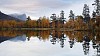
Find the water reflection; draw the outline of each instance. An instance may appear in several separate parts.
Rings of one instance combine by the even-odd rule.
[[[77,31],[71,32],[63,31],[51,30],[49,31],[0,31],[0,37],[1,35],[0,39],[0,43],[4,42],[5,41],[10,39],[10,40],[15,42],[20,41],[27,41],[25,40],[30,41],[32,37],[33,38],[36,37],[41,41],[45,41],[43,42],[50,41],[51,43],[51,44],[55,45],[59,43],[59,46],[60,44],[61,48],[65,48],[63,47],[67,45],[65,43],[67,39],[68,41],[70,49],[71,48],[73,48],[75,44],[80,43],[81,44],[82,42],[82,47],[80,48],[83,48],[84,55],[88,55],[91,50],[90,47],[92,46],[93,49],[97,51],[94,52],[96,53],[95,56],[100,56],[100,32],[93,32],[81,31]]]
[[[26,37],[26,35],[21,35],[23,36],[18,36],[11,39],[9,40],[15,42],[22,41],[23,41],[23,42],[27,40]]]

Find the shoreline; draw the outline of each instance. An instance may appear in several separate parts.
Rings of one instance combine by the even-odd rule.
[[[100,31],[100,30],[96,30],[88,29],[87,30],[81,29],[76,29],[78,30],[73,29],[63,28],[0,28],[0,30],[52,30],[65,31]]]

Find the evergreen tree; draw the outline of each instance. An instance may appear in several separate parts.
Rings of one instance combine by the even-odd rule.
[[[82,16],[83,14],[84,20],[83,18],[84,22],[88,23],[86,22],[89,22],[90,18],[89,12],[90,14],[89,7],[87,4],[84,4],[83,11]]]

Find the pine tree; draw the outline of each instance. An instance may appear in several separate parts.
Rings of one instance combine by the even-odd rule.
[[[89,7],[87,4],[84,4],[83,11],[82,16],[83,14],[84,20],[83,18],[84,22],[88,23],[86,22],[89,22],[90,18],[89,12],[90,14]]]
[[[69,18],[72,20],[74,20],[75,16],[72,10],[70,10]]]
[[[97,8],[95,10],[96,16],[100,16],[100,1],[98,0],[93,1],[96,3],[92,4],[93,5]]]

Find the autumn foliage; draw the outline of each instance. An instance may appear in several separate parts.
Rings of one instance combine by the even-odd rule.
[[[89,22],[87,23],[83,21],[83,17],[81,16],[77,16],[74,20],[70,19],[65,23],[63,24],[59,21],[54,21],[50,22],[49,18],[43,17],[42,17],[37,20],[33,20],[19,21],[21,22],[13,20],[8,20],[0,21],[0,28],[62,28],[63,25],[63,28],[67,28],[77,30],[87,30],[92,29],[99,30],[100,26],[100,19],[99,21],[100,17],[100,16],[98,16],[94,19],[95,18],[90,18]]]

